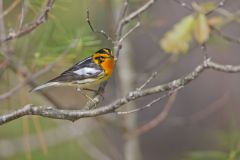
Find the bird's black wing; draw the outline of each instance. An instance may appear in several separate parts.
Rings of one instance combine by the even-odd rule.
[[[104,72],[102,68],[98,65],[93,62],[92,57],[89,57],[77,63],[67,70],[60,74],[61,75],[47,82],[67,82],[83,80],[89,78],[95,78],[97,77]]]

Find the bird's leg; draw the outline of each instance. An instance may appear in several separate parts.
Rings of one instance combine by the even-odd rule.
[[[97,93],[99,95],[103,98],[101,99],[104,99],[104,95],[103,97],[102,93],[98,93],[98,90],[91,89],[87,88],[82,88],[82,90],[91,91],[89,92],[94,92],[96,97]]]
[[[104,100],[103,92],[101,92],[101,87],[99,87],[97,91],[97,94],[101,96],[102,100]]]
[[[96,108],[97,103],[96,105],[96,103],[92,98],[83,92],[82,93],[82,89],[79,87],[77,87],[77,91],[79,92],[91,101],[92,101],[92,102]],[[83,90],[84,90],[84,89],[83,88]]]
[[[82,90],[90,91],[95,93],[96,95],[97,91],[97,90],[86,88],[82,88]]]

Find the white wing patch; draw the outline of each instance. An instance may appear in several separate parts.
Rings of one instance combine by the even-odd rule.
[[[92,75],[99,74],[101,71],[97,69],[88,67],[84,67],[86,68],[82,68],[72,72],[75,72],[73,73],[80,75],[80,76],[83,75]]]

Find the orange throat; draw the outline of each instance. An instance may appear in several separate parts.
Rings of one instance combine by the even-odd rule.
[[[106,75],[109,77],[112,75],[115,65],[115,62],[113,58],[109,59],[106,59],[101,65],[101,66],[104,70]]]

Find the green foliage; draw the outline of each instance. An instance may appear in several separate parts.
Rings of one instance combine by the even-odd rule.
[[[217,151],[199,151],[197,152],[193,152],[189,154],[187,159],[190,160],[227,160],[227,155],[225,153]]]
[[[81,148],[77,142],[78,141],[69,141],[69,142],[61,144],[57,145],[59,146],[49,147],[47,156],[45,155],[39,150],[34,151],[31,153],[32,157],[33,160],[47,160],[45,159],[54,160],[64,160],[68,159],[75,160],[91,160],[91,159],[83,149],[81,149]],[[1,158],[3,160],[26,160],[26,155],[23,153],[22,153],[15,156],[8,158],[3,159]]]
[[[231,132],[218,133],[213,137],[216,137],[218,143],[219,143],[222,145],[223,149],[219,150],[198,151],[196,151],[192,152],[187,155],[187,160],[239,160],[240,158],[240,136],[240,132],[238,131],[229,131]]]
[[[29,134],[33,134],[36,133],[35,125],[34,124],[31,118],[29,119],[22,119],[18,121],[14,121],[10,123],[9,123],[3,127],[0,128],[0,138],[2,138],[6,137],[11,138],[18,137],[23,134],[23,130],[22,125],[23,127],[23,121],[27,121],[27,122],[29,126]],[[52,120],[47,119],[43,118],[39,118],[40,123],[42,128],[45,130],[52,128],[57,126],[55,122]]]
[[[212,151],[203,151],[193,152],[189,154],[187,159],[190,160],[238,160],[240,157],[240,149],[236,150],[233,150],[228,152]]]

